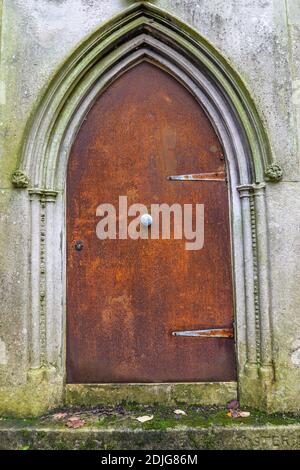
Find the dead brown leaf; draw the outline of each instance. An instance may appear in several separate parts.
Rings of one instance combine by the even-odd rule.
[[[67,415],[67,413],[57,413],[53,415],[52,418],[57,421],[63,420]]]
[[[83,427],[85,425],[85,421],[79,417],[77,416],[71,416],[68,420],[66,424],[69,428],[71,428],[75,429]]]

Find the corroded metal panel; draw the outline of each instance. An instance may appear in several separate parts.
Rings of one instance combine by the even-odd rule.
[[[69,383],[208,381],[230,381],[236,378],[234,339],[226,337],[174,337],[171,332],[214,328],[232,329],[233,315],[228,199],[223,152],[219,141],[204,111],[188,91],[172,77],[154,65],[144,62],[128,71],[112,84],[98,99],[86,118],[73,145],[69,161],[67,177],[67,377]],[[120,195],[127,196],[128,204],[142,203],[150,210],[151,204],[204,204],[205,218],[205,240],[202,250],[185,250],[186,239],[118,239],[99,240],[96,235],[96,210],[99,204],[108,203],[118,207]],[[168,181],[168,175],[199,175],[204,173],[218,175],[215,180],[204,180],[190,185],[185,181]]]

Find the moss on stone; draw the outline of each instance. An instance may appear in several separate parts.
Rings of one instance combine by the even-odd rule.
[[[226,408],[216,407],[185,407],[186,416],[174,414],[174,407],[162,406],[151,406],[143,407],[130,404],[126,407],[94,408],[90,409],[80,408],[65,408],[59,411],[64,411],[69,414],[64,421],[55,421],[52,414],[38,419],[23,420],[10,418],[3,419],[0,423],[0,448],[49,449],[61,450],[70,449],[101,449],[105,450],[126,449],[211,449],[234,448],[296,448],[300,442],[300,416],[288,414],[274,414],[270,415],[253,409],[249,418],[238,418],[234,419],[228,416]],[[85,423],[84,428],[72,429],[66,428],[66,422],[69,416],[78,413]],[[143,423],[137,422],[136,417],[150,413],[154,415],[153,420]],[[98,415],[107,412],[107,416]]]
[[[16,387],[0,387],[0,416],[10,415],[16,418],[24,417],[29,418],[39,416],[48,411],[58,406],[63,402],[63,387],[61,381],[58,379],[51,382],[47,379],[47,369],[42,367],[35,370],[31,370],[26,384]]]
[[[66,429],[66,421],[68,417],[76,414],[81,416],[85,423],[85,428],[95,429],[146,429],[161,430],[179,428],[195,428],[224,427],[257,426],[300,425],[300,415],[279,413],[268,414],[258,410],[250,409],[250,416],[246,418],[233,418],[227,415],[227,411],[225,407],[196,407],[194,406],[184,407],[185,415],[176,415],[174,412],[174,407],[159,405],[160,406],[147,406],[135,405],[131,403],[122,407],[102,409],[99,410],[91,408],[64,408],[55,411],[66,412],[68,416],[62,421],[56,421],[52,418],[53,413],[40,418],[32,418],[18,419],[11,417],[7,417],[3,418],[0,424],[0,428],[17,428],[22,429],[23,437],[28,438],[30,434],[30,430],[34,428],[61,429]],[[136,418],[145,414],[149,415],[153,415],[153,419],[144,423],[140,423]],[[39,432],[41,438],[44,431],[41,429]]]

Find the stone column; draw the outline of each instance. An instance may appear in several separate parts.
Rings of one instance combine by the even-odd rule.
[[[53,248],[52,250],[53,238],[52,234],[54,222],[53,217],[53,205],[56,198],[57,192],[52,190],[36,189],[29,189],[31,204],[31,291],[30,350],[30,369],[46,368],[51,364],[55,363],[56,358],[52,348],[54,335],[58,333],[54,331],[55,325],[52,318],[53,314],[54,283],[53,285]]]
[[[254,270],[254,263],[252,239],[252,224],[251,215],[250,198],[252,195],[252,185],[244,185],[237,188],[240,194],[241,199],[242,211],[243,246],[244,255],[245,287],[246,332],[246,353],[247,359],[245,367],[245,374],[252,379],[257,379],[257,358],[256,335],[255,301]]]
[[[256,232],[257,254],[257,263],[259,287],[259,313],[260,349],[260,375],[263,382],[273,381],[273,365],[272,342],[271,320],[269,274],[269,250],[268,241],[267,218],[267,213],[265,193],[265,183],[261,183],[253,186],[253,191],[255,202]]]

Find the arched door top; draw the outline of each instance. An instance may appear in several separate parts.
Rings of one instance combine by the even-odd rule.
[[[77,131],[86,112],[101,91],[122,72],[141,60],[152,60],[171,73],[179,80],[197,97],[213,122],[222,141],[227,139],[229,170],[236,173],[235,184],[240,185],[262,182],[265,174],[274,179],[281,176],[281,171],[272,161],[269,143],[261,120],[249,93],[239,76],[217,50],[195,31],[164,11],[152,5],[139,2],[130,7],[96,30],[77,47],[54,75],[46,91],[37,105],[33,120],[29,122],[24,137],[24,142],[18,170],[13,179],[16,186],[23,187],[28,185],[37,188],[60,190],[64,181],[67,158],[63,158],[63,152],[68,153],[66,148],[74,137],[74,134],[64,140],[70,129]]]

